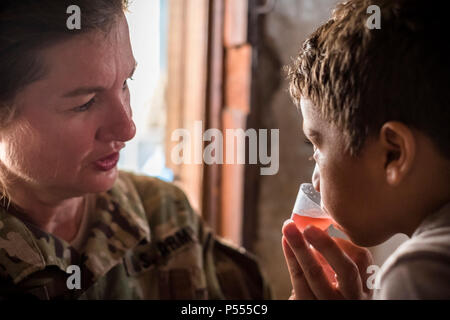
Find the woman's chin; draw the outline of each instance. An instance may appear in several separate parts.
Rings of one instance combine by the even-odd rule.
[[[104,192],[112,188],[118,176],[118,170],[116,166],[112,169],[107,171],[100,172],[96,172],[94,176],[89,178],[89,186],[87,186],[90,191],[88,192],[91,193]]]

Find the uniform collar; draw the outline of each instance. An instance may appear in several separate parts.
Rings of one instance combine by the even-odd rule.
[[[69,265],[76,265],[80,267],[82,276],[82,287],[86,288],[120,262],[128,250],[134,247],[140,242],[144,240],[150,241],[150,231],[143,207],[133,184],[121,174],[112,189],[96,195],[96,207],[93,213],[86,240],[79,253],[65,241],[15,217],[13,207],[5,208],[0,206],[0,275],[7,275],[15,285],[31,274],[54,265],[65,273]]]

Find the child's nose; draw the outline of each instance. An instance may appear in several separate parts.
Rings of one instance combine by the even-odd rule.
[[[312,177],[312,183],[314,187],[317,192],[320,192],[320,174],[319,169],[317,165],[316,163]]]

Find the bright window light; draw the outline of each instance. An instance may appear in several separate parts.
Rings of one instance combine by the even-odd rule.
[[[167,181],[173,181],[173,174],[165,165],[164,147],[166,112],[164,94],[166,82],[166,48],[167,30],[166,26],[167,0],[135,0],[130,2],[129,11],[126,15],[128,21],[133,52],[138,65],[132,81],[128,81],[130,91],[133,116],[137,130],[135,138],[128,143],[121,153],[121,158],[118,165],[120,169],[131,171],[146,175],[155,176]]]

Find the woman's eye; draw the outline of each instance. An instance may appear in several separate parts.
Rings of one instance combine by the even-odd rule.
[[[83,112],[88,110],[95,102],[95,97],[94,97],[85,104],[81,106],[75,108],[74,111],[77,112]]]

